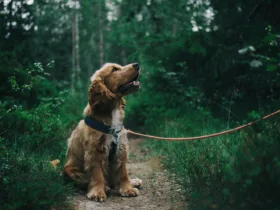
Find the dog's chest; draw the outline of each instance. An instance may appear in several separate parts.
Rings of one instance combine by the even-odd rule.
[[[123,126],[123,117],[124,119],[122,111],[119,109],[114,109],[112,112],[112,123],[111,128],[117,130],[121,130]]]
[[[106,139],[105,146],[109,149],[111,146],[113,142],[118,145],[124,143],[122,137],[124,133],[123,128],[123,115],[120,109],[114,109],[112,112],[112,122],[111,126],[112,134],[106,134]]]

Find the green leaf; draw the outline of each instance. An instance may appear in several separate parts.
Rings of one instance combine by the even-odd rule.
[[[269,33],[264,39],[265,41],[269,42],[276,39],[276,34]]]
[[[267,71],[272,72],[270,71],[275,71],[277,69],[277,65],[273,64],[269,64],[266,69]]]
[[[261,115],[260,117],[260,113],[255,110],[252,110],[248,115],[249,118],[253,120],[255,120],[260,119]]]
[[[254,176],[258,176],[260,174],[261,170],[262,169],[258,166],[255,166],[251,172],[251,175]]]

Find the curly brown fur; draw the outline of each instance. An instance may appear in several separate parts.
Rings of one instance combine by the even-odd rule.
[[[68,148],[66,158],[66,163],[64,167],[64,172],[77,183],[82,185],[87,184],[87,197],[96,201],[106,201],[106,190],[109,187],[118,187],[119,191],[122,196],[138,196],[138,189],[134,188],[129,179],[126,167],[128,156],[128,149],[126,132],[124,128],[119,135],[117,150],[113,160],[109,165],[108,157],[113,137],[112,135],[103,133],[92,128],[86,125],[82,119],[76,128],[72,133],[68,141]],[[139,73],[139,66],[136,64],[130,64],[126,66],[121,66],[117,64],[107,63],[91,77],[91,83],[88,92],[88,103],[84,110],[84,115],[89,116],[98,121],[117,129],[123,127],[125,101],[122,96],[138,91],[140,87],[138,82],[133,82],[137,77]],[[125,87],[120,91],[121,87]]]

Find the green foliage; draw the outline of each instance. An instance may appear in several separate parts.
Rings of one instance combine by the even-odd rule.
[[[4,209],[15,208],[47,208],[57,201],[52,195],[57,195],[60,189],[64,188],[56,171],[48,168],[45,163],[54,158],[64,159],[65,141],[67,134],[81,116],[81,108],[87,102],[86,90],[80,83],[87,84],[89,76],[105,62],[113,62],[124,64],[139,62],[142,70],[140,80],[143,88],[135,95],[128,96],[126,126],[165,136],[187,136],[208,133],[242,122],[249,112],[249,120],[258,120],[263,109],[272,110],[279,107],[279,45],[279,14],[280,0],[257,1],[253,0],[219,1],[152,0],[142,1],[116,0],[108,1],[87,0],[79,1],[79,6],[74,9],[74,5],[64,0],[33,1],[14,0],[12,1],[0,1],[0,94],[0,131],[1,143],[8,158],[8,165],[17,166],[2,178],[3,195],[15,192],[21,194],[23,189],[28,189],[32,196],[19,197],[17,201],[4,196],[1,204]],[[278,172],[274,165],[279,165],[276,152],[278,135],[275,122],[257,125],[242,134],[198,142],[175,143],[151,142],[150,147],[169,155],[165,162],[166,166],[177,173],[178,177],[187,177],[179,180],[197,208],[248,209],[254,205],[261,209],[274,208],[275,200],[262,183],[274,189],[271,183],[277,179],[268,180]],[[45,193],[46,179],[40,188],[40,180],[45,172],[47,179],[53,179],[58,187]],[[9,189],[6,182],[17,178],[21,187],[17,189],[15,184]],[[47,200],[36,192],[38,188],[51,198]],[[265,157],[262,165],[253,161],[255,157]],[[17,177],[22,171],[28,183]],[[68,92],[70,81],[73,76],[72,90]],[[27,171],[35,172],[27,179]],[[0,164],[3,174],[5,166],[4,162]],[[247,199],[242,207],[242,197]],[[272,198],[265,197],[264,193],[268,193]],[[273,161],[270,152],[277,158]],[[223,120],[227,120],[227,126],[223,125]],[[264,164],[269,164],[264,172]],[[263,174],[268,174],[268,178],[263,178]],[[267,152],[262,154],[262,147]],[[270,141],[260,141],[266,138]],[[263,192],[257,187],[263,187]],[[248,148],[244,154],[244,148]]]
[[[152,151],[155,151],[163,157],[163,162],[169,171],[176,174],[177,180],[181,184],[186,196],[190,199],[189,209],[279,209],[280,205],[278,197],[280,184],[279,179],[280,172],[279,163],[280,159],[279,152],[279,116],[275,119],[259,123],[257,131],[253,127],[239,133],[204,140],[187,142],[173,142],[157,141],[153,140],[147,141],[144,145]],[[150,123],[148,132],[159,135],[172,137],[201,135],[207,133],[212,133],[216,131],[217,125],[221,122],[216,122],[211,117],[208,122],[203,124],[195,118],[188,118],[184,120],[177,119],[173,121],[168,120],[164,122],[156,121],[151,125]],[[204,113],[197,113],[192,115],[202,116]],[[189,131],[195,131],[195,133]]]
[[[0,168],[0,185],[1,189],[0,196],[0,209],[47,209],[51,206],[57,205],[64,208],[68,205],[66,200],[67,196],[71,191],[71,186],[67,184],[63,184],[63,178],[60,174],[61,169],[54,169],[48,161],[49,157],[39,156],[39,154],[30,154],[30,152],[17,152],[4,146],[5,144],[5,139],[1,139],[1,153],[0,157],[1,161]]]
[[[3,95],[0,106],[0,114],[1,118],[0,125],[0,154],[0,186],[1,190],[0,197],[0,209],[48,209],[52,206],[57,206],[61,209],[67,209],[69,206],[67,199],[72,189],[70,185],[64,182],[61,175],[62,165],[57,169],[54,169],[49,162],[55,159],[60,159],[62,163],[65,158],[66,140],[69,133],[69,128],[73,126],[81,116],[81,103],[84,104],[80,97],[85,97],[82,95],[76,95],[65,90],[60,92],[58,86],[48,80],[44,75],[48,75],[40,63],[36,63],[27,69],[29,71],[18,69],[11,73],[18,76],[11,76],[5,79],[9,81],[10,86],[6,87],[6,92],[18,94],[10,94],[9,98]],[[29,93],[36,93],[34,97],[22,97]],[[26,106],[29,102],[32,106]],[[38,105],[35,105],[35,100]]]
[[[252,110],[249,114],[249,116],[248,114],[249,119],[255,120],[260,119],[260,112],[259,114],[256,110]]]
[[[275,53],[278,51],[279,46],[279,42],[277,38],[280,35],[278,35],[272,30],[272,26],[268,25],[265,29],[268,33],[257,43],[256,44],[258,48],[258,52],[257,53],[255,47],[251,46],[243,48],[244,49],[239,50],[239,53],[242,54],[249,53],[251,58],[254,60],[248,61],[248,62],[252,68],[259,68],[264,65],[265,70],[269,72],[272,72],[276,70],[279,70],[279,64],[278,62],[280,57],[279,53]]]

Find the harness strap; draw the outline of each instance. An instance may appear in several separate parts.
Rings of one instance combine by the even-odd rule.
[[[110,146],[110,149],[108,159],[109,163],[112,163],[114,159],[114,157],[116,153],[118,145],[119,134],[121,131],[123,127],[119,130],[114,129],[107,125],[98,121],[97,121],[91,117],[87,116],[84,119],[85,124],[90,127],[101,132],[112,135],[113,136],[113,140]]]

